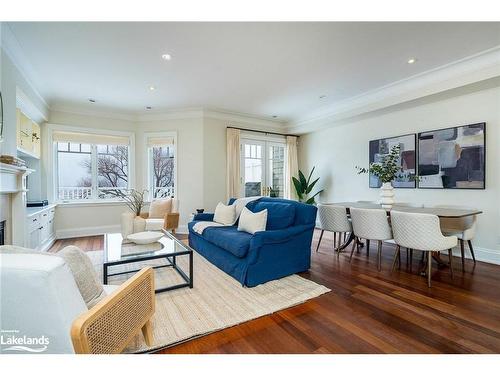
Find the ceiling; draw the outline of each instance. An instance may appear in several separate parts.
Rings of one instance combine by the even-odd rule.
[[[340,23],[336,22],[312,23],[110,23],[76,23],[29,22],[8,24],[24,56],[25,72],[31,73],[29,78],[51,107],[78,107],[137,113],[144,113],[149,105],[156,111],[196,107],[216,108],[270,118],[277,116],[277,120],[292,121],[307,113],[391,83],[500,45],[500,23]],[[165,53],[172,55],[169,62],[160,57]],[[406,63],[411,56],[419,59],[413,64]],[[88,98],[96,99],[96,103],[90,104]]]

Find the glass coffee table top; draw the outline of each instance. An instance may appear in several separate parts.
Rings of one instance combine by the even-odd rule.
[[[139,245],[129,241],[125,241],[120,233],[105,234],[104,245],[104,263],[127,261],[136,261],[139,259],[165,255],[174,255],[188,251],[192,251],[189,247],[176,238],[169,232],[165,232],[163,237],[162,237],[156,242],[148,244]]]
[[[184,244],[169,232],[163,230],[163,236],[158,241],[148,244],[139,245],[128,241],[125,241],[120,233],[105,234],[104,245],[103,274],[103,282],[106,286],[110,277],[138,272],[144,265],[143,261],[155,260],[155,263],[149,264],[155,271],[167,267],[173,269],[180,278],[179,282],[154,289],[156,293],[162,292],[185,287],[193,288],[193,250],[188,246]],[[177,259],[188,256],[183,270],[180,264],[177,263]],[[135,264],[130,270],[130,267],[125,270],[116,268],[128,264]]]

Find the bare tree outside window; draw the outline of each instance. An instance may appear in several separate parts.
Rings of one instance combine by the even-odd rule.
[[[174,157],[173,148],[169,146],[159,146],[155,147],[152,147],[151,153],[152,159],[152,168],[153,198],[159,198],[172,195],[174,184]]]
[[[116,145],[97,145],[97,180],[98,196],[100,199],[122,197],[123,193],[128,187],[128,168],[129,164],[128,157],[128,146]],[[92,186],[92,179],[89,175],[80,180],[81,186]],[[81,163],[90,173],[92,166],[91,160],[86,160]]]

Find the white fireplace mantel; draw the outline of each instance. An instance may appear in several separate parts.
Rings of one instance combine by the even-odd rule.
[[[8,202],[7,207],[2,207],[2,209],[10,209],[10,212],[5,216],[9,219],[7,222],[7,228],[12,234],[12,241],[13,245],[26,246],[26,191],[26,176],[35,171],[34,170],[15,166],[8,164],[0,163],[0,194],[4,195],[8,195]]]
[[[26,191],[25,176],[33,172],[34,170],[26,168],[18,167],[10,164],[0,163],[0,193],[16,193]]]

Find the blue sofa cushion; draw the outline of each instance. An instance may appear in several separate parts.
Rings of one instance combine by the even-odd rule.
[[[203,238],[215,245],[231,253],[237,257],[242,258],[246,256],[248,252],[252,235],[245,232],[238,231],[236,226],[228,226],[226,227],[212,227],[206,228],[203,232]]]
[[[293,225],[295,217],[295,208],[294,204],[283,202],[256,201],[256,203],[252,206],[251,211],[254,212],[259,212],[267,208],[268,212],[266,230],[275,230],[287,228],[292,225]]]

